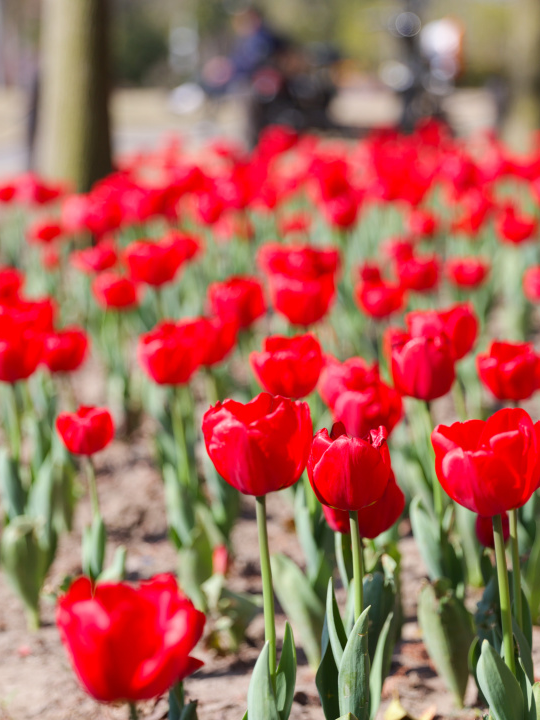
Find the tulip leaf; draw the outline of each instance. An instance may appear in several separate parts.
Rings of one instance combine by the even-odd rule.
[[[532,689],[532,684],[527,675],[527,673],[521,659],[516,659],[516,677],[520,686],[525,705],[525,709],[524,720],[536,720],[536,703]]]
[[[371,666],[369,679],[370,689],[370,720],[374,719],[379,708],[384,681],[387,676],[390,669],[393,649],[394,647],[396,623],[394,619],[394,614],[392,611],[387,617],[379,636],[373,662]]]
[[[427,650],[439,674],[445,681],[454,694],[457,704],[462,705],[468,679],[468,654],[474,636],[472,619],[461,599],[457,597],[455,591],[448,587],[448,581],[440,581],[433,584],[427,584],[421,589],[418,602],[418,618]]]
[[[115,582],[119,582],[125,579],[125,566],[127,551],[125,545],[117,547],[111,564],[100,574],[99,579],[100,582],[106,581]]]
[[[163,467],[163,476],[167,517],[168,525],[177,549],[191,545],[192,541],[192,535],[195,525],[195,516],[193,510],[193,503],[188,489],[179,482],[176,471],[173,466],[167,463]]]
[[[5,513],[10,520],[20,515],[24,515],[27,498],[27,495],[21,479],[17,463],[11,458],[4,449],[0,453],[0,496]]]
[[[426,510],[420,497],[416,496],[412,501],[410,507],[410,519],[414,537],[417,543],[420,553],[428,571],[431,580],[436,580],[444,576],[442,550],[438,525],[431,513]]]
[[[534,681],[534,669],[531,649],[523,632],[517,623],[514,617],[512,619],[512,625],[513,633],[518,645],[520,659],[523,665],[523,669],[532,684]]]
[[[338,670],[330,642],[328,633],[327,624],[328,616],[326,616],[322,636],[322,658],[321,663],[317,671],[315,680],[322,707],[326,720],[335,720],[339,714],[338,681]]]
[[[481,654],[477,667],[478,681],[482,692],[489,706],[491,717],[495,720],[524,720],[524,700],[520,685],[512,673],[488,641],[484,641],[482,645]]]
[[[336,720],[358,720],[358,718],[356,718],[356,716],[351,713],[347,713]]]
[[[249,720],[281,720],[277,707],[276,698],[273,687],[269,669],[269,643],[266,642],[263,649],[260,654],[255,665],[248,689],[247,702],[247,713]]]
[[[90,525],[84,528],[83,534],[82,553],[82,562],[83,572],[94,580],[98,578],[102,572],[105,555],[106,533],[102,517],[97,514]]]
[[[368,642],[370,661],[373,662],[378,643],[378,639],[387,618],[394,608],[396,597],[396,592],[393,580],[385,578],[384,574],[380,572],[376,572],[372,574],[364,577],[363,587],[364,593],[364,605],[371,605]]]
[[[536,720],[540,720],[540,682],[535,682],[532,687],[532,693],[535,700],[536,714]]]
[[[296,681],[296,670],[297,666],[296,651],[293,634],[290,624],[286,621],[285,631],[280,660],[277,668],[276,679],[276,701],[281,720],[287,720],[290,714],[293,701]]]
[[[369,685],[370,665],[368,647],[368,636],[369,614],[369,606],[360,616],[355,624],[345,647],[338,672],[338,685],[340,714],[345,715],[350,712],[360,720],[369,720],[369,714],[370,694]]]
[[[535,622],[540,614],[540,532],[537,531],[535,539],[531,549],[530,555],[524,569],[524,576],[525,586],[527,593],[527,598],[530,606],[531,616]]]
[[[292,624],[306,654],[309,663],[312,668],[317,668],[321,659],[320,640],[324,619],[324,606],[307,578],[293,561],[285,555],[277,554],[271,558],[271,565],[276,595],[286,614],[290,619]]]
[[[335,659],[336,667],[339,667],[342,659],[344,649],[347,643],[347,637],[336,600],[334,591],[333,580],[329,579],[328,585],[326,607],[326,617],[327,629],[330,645]]]

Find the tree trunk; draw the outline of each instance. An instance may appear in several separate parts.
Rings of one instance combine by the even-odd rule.
[[[109,92],[109,63],[107,42],[108,0],[44,0],[42,27],[42,57],[38,117],[38,168],[45,176],[67,181],[78,191],[87,191],[95,181],[103,177],[111,171],[111,147],[108,102]]]

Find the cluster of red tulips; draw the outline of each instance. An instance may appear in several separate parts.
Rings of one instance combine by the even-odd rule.
[[[418,600],[418,618],[432,662],[461,706],[471,674],[479,689],[479,705],[499,720],[540,718],[540,686],[533,681],[532,626],[540,617],[540,520],[537,489],[540,484],[540,427],[521,406],[540,389],[540,356],[535,349],[540,283],[539,225],[540,144],[524,157],[513,155],[493,134],[458,141],[442,126],[430,120],[408,136],[382,131],[356,143],[298,136],[288,128],[269,127],[252,153],[224,139],[192,154],[175,140],[156,152],[118,159],[118,169],[83,195],[28,174],[1,185],[0,362],[4,449],[0,452],[1,567],[26,609],[30,627],[38,628],[40,595],[61,535],[70,531],[81,480],[87,485],[93,518],[82,534],[80,576],[58,591],[57,622],[63,644],[85,690],[100,702],[128,702],[132,719],[138,717],[137,703],[169,692],[169,718],[196,718],[196,702],[186,702],[183,681],[203,664],[190,654],[201,639],[221,652],[236,652],[252,619],[263,606],[266,642],[252,673],[246,704],[250,720],[288,720],[294,699],[297,639],[314,671],[325,719],[375,719],[401,625],[399,536],[411,527],[427,572]],[[155,464],[163,480],[169,536],[178,554],[178,573],[125,582],[125,548],[120,547],[107,566],[107,530],[102,517],[94,455],[136,433],[145,415],[152,419]],[[234,593],[226,580],[235,548],[231,539],[242,495],[255,497],[263,595]],[[290,507],[304,560],[301,567],[285,554],[270,554],[265,496],[278,490]],[[103,382],[103,408],[79,405],[81,383]],[[276,641],[274,597],[289,620],[281,644]],[[485,588],[475,616],[465,603],[471,587]]]

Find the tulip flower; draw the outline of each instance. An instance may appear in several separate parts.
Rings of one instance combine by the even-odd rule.
[[[70,261],[73,266],[82,272],[89,274],[100,273],[112,267],[116,264],[118,257],[114,243],[110,240],[104,240],[95,246],[73,252],[70,257]]]
[[[88,338],[85,332],[79,328],[68,328],[46,335],[43,342],[43,352],[41,361],[52,373],[67,372],[71,372],[79,368],[82,364],[87,354],[88,346]]]
[[[406,303],[406,295],[401,285],[380,279],[375,281],[364,281],[359,283],[355,288],[355,299],[361,309],[368,315],[376,319],[382,319],[402,310]]]
[[[309,395],[316,387],[323,364],[323,359],[320,344],[312,334],[289,338],[280,336],[267,337],[264,342],[264,348],[262,352],[251,352],[250,361],[253,372],[265,390],[273,394],[297,399]]]
[[[402,287],[406,289],[422,293],[431,291],[436,287],[439,281],[439,259],[435,256],[415,256],[406,260],[398,261],[396,268],[397,274]]]
[[[130,244],[126,249],[124,255],[131,279],[137,283],[144,283],[156,287],[160,287],[174,280],[182,262],[182,258],[174,244],[161,241],[139,240]]]
[[[14,319],[12,313],[0,315],[0,381],[12,384],[20,380],[26,379],[33,374],[42,358],[43,348],[42,334],[28,328],[25,323]]]
[[[432,334],[444,334],[450,341],[455,360],[461,359],[473,348],[478,332],[478,321],[471,306],[467,304],[457,304],[445,310],[433,311],[421,311],[408,313],[405,319],[410,334],[414,337],[426,336]]]
[[[535,303],[540,302],[540,266],[534,266],[528,268],[525,272],[523,278],[523,290],[526,297],[530,302]]]
[[[172,575],[161,575],[135,585],[105,582],[94,585],[86,577],[76,580],[58,602],[56,621],[62,641],[75,673],[86,692],[100,702],[135,702],[157,697],[201,667],[203,663],[190,655],[203,633],[205,618],[178,589],[176,581]]]
[[[490,265],[488,261],[479,258],[471,257],[465,258],[454,258],[447,260],[445,267],[447,276],[450,282],[458,288],[469,289],[477,288],[485,282],[489,273]]]
[[[127,310],[131,309],[137,305],[139,301],[139,294],[137,285],[132,280],[125,276],[119,275],[111,271],[107,271],[97,275],[92,284],[92,289],[96,299],[101,306],[106,309],[123,310]]]
[[[19,293],[24,284],[25,278],[23,274],[18,269],[7,267],[0,267],[0,303],[16,303],[19,297]]]
[[[342,364],[332,357],[327,357],[319,382],[319,392],[324,401],[331,408],[335,422],[341,421],[349,434],[355,437],[363,437],[373,428],[383,425],[389,434],[402,417],[402,402],[400,393],[380,380],[378,365],[369,366],[362,358],[351,358]]]
[[[534,217],[521,214],[517,208],[513,205],[507,205],[503,210],[497,226],[497,230],[501,241],[510,243],[516,245],[520,244],[528,240],[533,236],[537,229],[537,222]]]
[[[433,237],[438,231],[440,223],[435,215],[430,211],[419,208],[413,208],[410,212],[407,221],[408,227],[410,232],[413,236],[429,238]]]
[[[265,313],[266,307],[261,284],[256,278],[235,276],[223,282],[218,282],[210,284],[207,291],[209,303],[214,314],[224,320],[236,322],[239,328],[244,329],[248,328],[260,317]]]
[[[540,357],[535,351],[531,343],[522,343],[500,342],[495,341],[491,345],[487,354],[479,354],[476,359],[477,369],[481,381],[492,393],[497,399],[516,401],[527,399],[540,387]]]
[[[515,672],[509,592],[504,543],[502,516],[507,510],[510,515],[510,529],[516,622],[522,626],[522,616],[520,573],[516,510],[527,502],[540,483],[540,423],[533,424],[529,415],[522,409],[503,409],[491,416],[487,421],[473,420],[448,426],[438,425],[432,433],[432,443],[435,451],[437,476],[444,489],[455,501],[480,515],[492,517],[498,573],[505,659],[510,668]]]
[[[363,612],[363,566],[358,511],[371,506],[382,497],[390,480],[391,470],[390,457],[386,443],[386,430],[382,427],[373,431],[364,439],[352,438],[348,436],[342,423],[335,423],[332,428],[330,436],[325,428],[315,435],[307,467],[309,480],[316,496],[323,505],[349,512],[352,541],[354,604],[356,620]]]
[[[201,342],[201,329],[197,321],[186,320],[175,323],[168,321],[162,322],[151,331],[143,335],[139,339],[137,354],[140,365],[151,379],[158,384],[171,385],[178,385],[187,383],[200,364],[202,357]]]
[[[381,498],[371,505],[358,510],[358,523],[361,536],[370,539],[374,539],[392,527],[402,513],[405,506],[405,497],[395,480],[394,472],[391,470],[389,481]],[[328,523],[332,530],[344,534],[350,534],[349,513],[323,504],[323,512]]]
[[[56,421],[56,427],[61,438],[68,450],[72,453],[78,455],[90,456],[102,450],[112,441],[114,434],[114,424],[110,412],[105,408],[82,406],[74,413],[64,412],[59,414]]]
[[[63,231],[62,225],[53,219],[43,219],[35,222],[29,228],[27,235],[29,241],[35,243],[48,244],[52,242],[62,235]]]
[[[397,332],[391,328],[385,332],[385,346],[390,349],[390,358],[393,381],[396,389],[404,395],[427,401],[431,401],[444,395],[450,390],[455,378],[454,355],[451,343],[445,334],[437,334],[431,333],[415,337],[401,331]]]
[[[336,276],[339,265],[339,253],[332,249],[317,249],[310,246],[286,246],[269,244],[262,247],[259,256],[259,263],[267,276],[273,305],[277,311],[288,319],[291,324],[306,327],[318,321],[326,315],[335,297],[336,289]]]
[[[202,429],[208,455],[224,480],[244,494],[260,496],[291,486],[298,480],[306,465],[311,445],[312,426],[308,404],[274,396],[267,393],[262,393],[245,405],[230,399],[218,403],[207,411],[203,418]]]
[[[211,367],[221,363],[231,352],[237,343],[238,326],[235,320],[225,320],[219,317],[202,317],[197,320],[199,328],[202,358],[201,359],[201,365],[207,367]]]

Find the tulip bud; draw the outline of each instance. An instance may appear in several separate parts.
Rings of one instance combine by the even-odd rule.
[[[0,543],[0,553],[4,570],[13,588],[25,605],[27,610],[29,627],[36,630],[39,625],[39,595],[49,564],[49,550],[43,543],[40,537],[38,522],[22,515],[15,518],[4,528]]]

